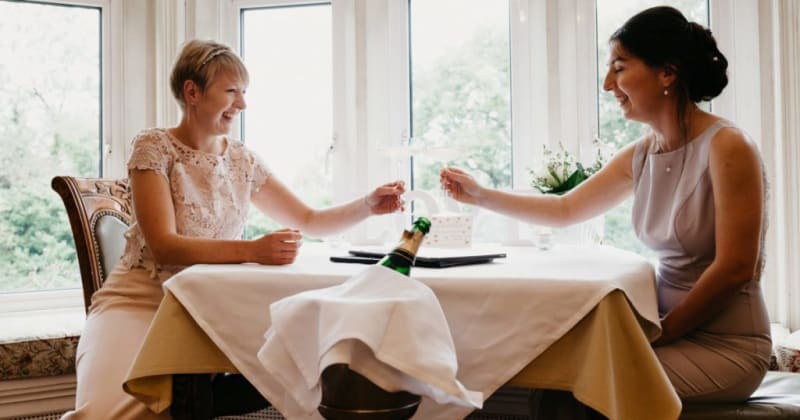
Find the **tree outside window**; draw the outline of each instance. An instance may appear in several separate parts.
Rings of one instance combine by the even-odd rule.
[[[100,10],[96,8],[63,6],[0,0],[0,48],[5,58],[0,61],[0,292],[80,287],[79,271],[68,219],[58,195],[50,189],[50,180],[56,175],[96,177],[100,175],[101,79],[100,44]]]

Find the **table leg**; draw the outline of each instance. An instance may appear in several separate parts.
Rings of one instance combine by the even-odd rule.
[[[269,407],[270,403],[240,374],[175,374],[173,378],[173,399],[170,409],[173,420],[210,420],[218,416],[237,415],[254,412]]]
[[[213,419],[212,385],[211,378],[211,374],[177,374],[173,376],[173,391],[172,402],[170,406],[170,410],[173,420],[209,420]]]
[[[543,389],[535,389],[531,392],[529,400],[530,420],[606,420],[606,417],[577,400],[571,392],[567,391]]]

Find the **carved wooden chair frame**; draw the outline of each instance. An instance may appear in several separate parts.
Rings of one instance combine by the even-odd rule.
[[[130,225],[132,218],[131,195],[127,179],[82,178],[66,176],[57,176],[52,179],[51,186],[62,198],[69,218],[79,264],[85,307],[88,314],[92,296],[102,285],[111,267],[104,267],[101,250],[96,231],[98,222],[105,216],[112,216],[126,225]]]

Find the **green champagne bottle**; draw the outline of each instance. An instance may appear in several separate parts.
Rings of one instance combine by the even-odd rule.
[[[409,419],[416,412],[421,400],[421,396],[405,391],[390,392],[381,388],[365,377],[349,368],[347,363],[334,363],[325,368],[321,375],[322,396],[318,411],[327,420],[356,419],[360,418],[381,419]],[[423,238],[429,232],[431,221],[419,216],[410,231],[404,230],[399,245],[376,263],[408,276]]]
[[[415,259],[419,247],[425,235],[429,232],[431,225],[430,219],[422,217],[418,217],[414,223],[410,231],[404,230],[400,242],[395,249],[390,252],[381,259],[378,264],[394,270],[404,275],[409,276],[410,271]]]

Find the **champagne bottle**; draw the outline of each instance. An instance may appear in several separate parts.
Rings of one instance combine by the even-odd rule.
[[[390,252],[381,259],[378,264],[394,270],[404,275],[409,276],[410,271],[415,259],[419,247],[425,235],[429,232],[431,224],[430,220],[420,216],[414,223],[410,231],[404,230],[400,242],[395,249]]]
[[[326,367],[321,374],[322,397],[318,409],[323,418],[330,420],[366,418],[375,419],[409,419],[416,412],[421,400],[421,396],[405,391],[390,392],[381,388],[359,373],[350,369],[348,363],[335,363]],[[418,217],[410,231],[404,230],[400,242],[395,248],[376,263],[408,276],[423,238],[430,231],[431,221],[423,217]]]

